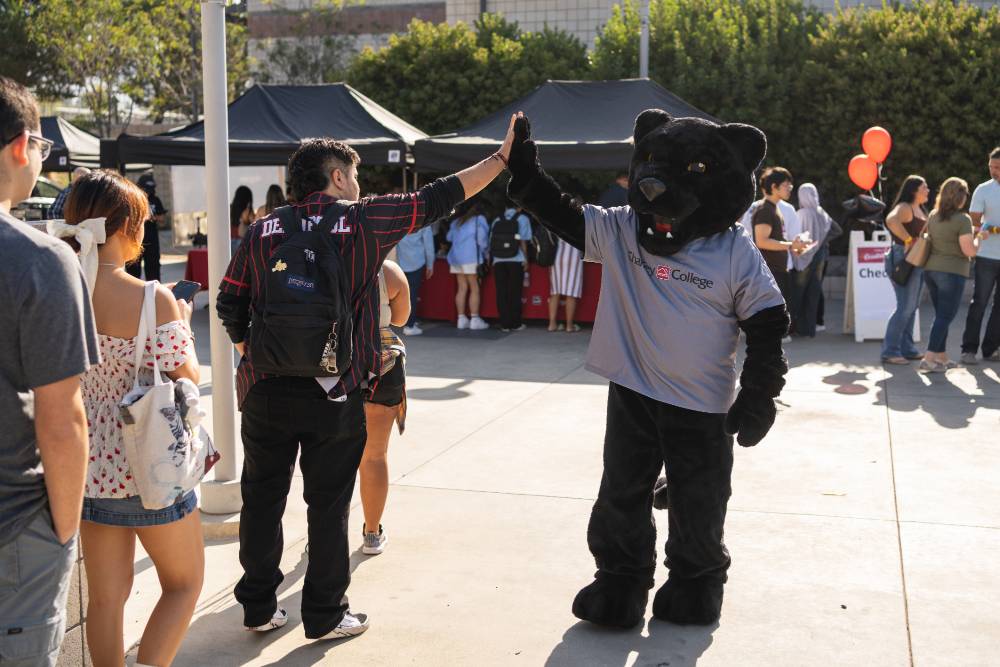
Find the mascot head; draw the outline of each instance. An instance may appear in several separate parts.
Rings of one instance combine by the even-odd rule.
[[[643,111],[636,119],[634,133],[634,152],[630,166],[628,195],[630,205],[638,217],[638,242],[649,253],[665,256],[675,253],[692,240],[713,235],[732,226],[752,202],[755,194],[755,172],[766,152],[766,136],[755,127],[741,124],[721,125],[697,118],[673,118],[661,109]]]

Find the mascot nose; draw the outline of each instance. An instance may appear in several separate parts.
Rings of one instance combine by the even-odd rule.
[[[641,191],[648,201],[652,201],[665,192],[666,188],[665,184],[658,179],[650,177],[639,180],[638,186]]]

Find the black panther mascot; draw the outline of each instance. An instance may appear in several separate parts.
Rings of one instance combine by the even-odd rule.
[[[771,428],[776,414],[774,399],[783,388],[787,365],[780,342],[790,324],[784,301],[758,250],[737,222],[755,194],[754,172],[767,152],[764,133],[748,125],[714,123],[694,118],[677,118],[653,108],[640,114],[635,122],[627,206],[607,209],[578,203],[542,170],[527,118],[516,120],[514,145],[509,158],[509,196],[553,232],[603,266],[600,301],[586,367],[610,380],[602,482],[588,527],[588,544],[598,568],[594,581],[577,593],[572,612],[581,619],[608,626],[631,628],[643,620],[655,569],[655,528],[652,518],[653,488],[665,465],[669,508],[669,535],[665,549],[669,577],[652,602],[655,618],[679,624],[711,624],[719,618],[730,557],[722,537],[731,484],[734,433],[741,446],[755,446]],[[740,329],[746,334],[746,356],[736,396],[736,352]]]

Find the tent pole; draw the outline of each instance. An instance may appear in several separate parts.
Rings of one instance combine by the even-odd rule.
[[[648,78],[649,38],[649,0],[640,0],[640,35],[639,58],[639,78]]]
[[[228,336],[216,312],[216,294],[230,260],[228,216],[229,167],[224,0],[201,0],[201,25],[202,29],[205,169],[208,205],[208,249],[213,440],[222,457],[215,467],[215,481],[202,483],[202,510],[211,514],[227,514],[239,511],[242,505],[238,473],[242,466],[242,448],[236,443],[233,350]]]

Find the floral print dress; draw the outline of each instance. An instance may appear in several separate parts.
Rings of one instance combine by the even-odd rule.
[[[126,498],[139,495],[125,453],[118,404],[132,388],[135,376],[134,366],[136,338],[125,339],[99,334],[102,362],[85,373],[82,379],[81,388],[88,421],[89,449],[88,474],[85,495],[89,498]],[[154,340],[146,342],[139,379],[142,386],[150,386],[154,383],[151,368],[157,362],[161,373],[174,371],[194,356],[194,339],[188,324],[184,321],[176,320],[158,326]]]

